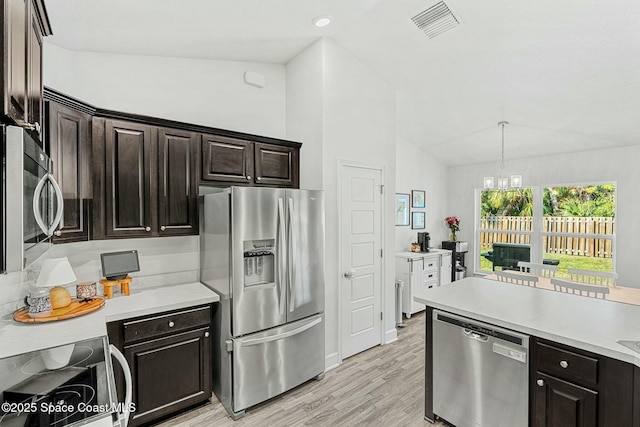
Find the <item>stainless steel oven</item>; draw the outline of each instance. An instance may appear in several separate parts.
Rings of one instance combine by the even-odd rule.
[[[60,188],[53,177],[51,160],[46,154],[23,128],[4,125],[2,129],[6,148],[5,157],[5,200],[6,272],[21,271],[34,261],[50,247],[53,234],[61,222],[63,211],[63,196]]]
[[[0,427],[48,427],[57,426],[126,427],[129,415],[135,408],[131,401],[131,382],[130,371],[122,354],[114,347],[108,345],[106,336],[103,336],[57,347],[44,349],[0,359]],[[124,403],[117,401],[111,356],[114,356],[125,372],[126,386]]]

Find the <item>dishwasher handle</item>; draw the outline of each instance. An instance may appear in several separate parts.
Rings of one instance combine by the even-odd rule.
[[[483,342],[487,342],[489,338],[488,336],[466,328],[463,328],[463,334],[468,337],[468,338],[477,340]]]

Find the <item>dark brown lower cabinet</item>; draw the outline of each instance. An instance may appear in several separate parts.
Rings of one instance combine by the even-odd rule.
[[[109,341],[122,351],[131,369],[133,401],[135,408],[130,417],[129,426],[146,425],[207,401],[212,396],[211,359],[211,341],[210,330],[212,307],[208,305],[108,323]],[[123,381],[121,371],[116,370],[116,381],[120,399],[122,399]]]
[[[634,377],[638,372],[631,364],[562,344],[532,337],[530,342],[531,356],[531,371],[530,392],[531,402],[530,411],[531,427],[583,427],[634,426],[640,425],[639,414],[634,414]]]
[[[598,393],[583,387],[538,372],[535,390],[536,397],[535,418],[535,427],[571,426],[582,427],[597,427],[597,405]]]

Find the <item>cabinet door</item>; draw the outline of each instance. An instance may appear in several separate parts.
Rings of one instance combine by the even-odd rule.
[[[449,252],[449,254],[445,254],[441,255],[441,262],[439,278],[440,282],[439,281],[439,286],[441,286],[452,283],[451,282],[452,260],[452,256]]]
[[[155,162],[150,161],[155,158],[152,142],[155,139],[150,126],[134,123],[111,120],[105,120],[105,198],[104,202],[105,224],[104,234],[106,238],[123,237],[147,237],[155,227],[153,207],[155,205],[156,191],[152,191],[152,183],[151,179],[155,174]]]
[[[7,44],[7,58],[8,64],[5,65],[7,69],[6,90],[6,114],[17,123],[26,123],[27,105],[27,19],[30,0],[7,0],[9,6],[4,8],[8,13],[8,19],[4,18],[4,25],[6,26]]]
[[[553,427],[557,426],[568,427],[595,427],[597,423],[597,407],[598,393],[583,387],[537,372],[534,386],[534,427]]]
[[[254,167],[253,158],[253,142],[214,135],[202,135],[202,169],[201,180],[206,181],[225,183],[232,183],[249,184],[253,183],[253,171]]]
[[[27,75],[27,119],[28,123],[42,125],[42,103],[43,105],[42,94],[43,90],[42,85],[42,35],[35,6],[29,8],[29,12],[27,46],[28,64]]]
[[[298,175],[299,166],[298,151],[296,148],[260,143],[255,143],[255,180],[257,184],[271,186],[299,188]]]
[[[211,342],[209,328],[203,328],[194,331],[178,334],[125,347],[124,354],[131,369],[133,401],[136,406],[129,425],[133,426],[143,424],[204,401],[211,397]]]
[[[92,184],[90,168],[91,154],[90,128],[91,118],[88,114],[77,111],[49,100],[47,104],[48,126],[47,133],[53,167],[54,175],[63,193],[64,201],[64,213],[62,221],[62,228],[55,231],[54,243],[89,240],[89,224],[92,193]]]
[[[198,151],[196,135],[190,132],[171,129],[158,129],[158,213],[159,235],[198,234],[198,208],[197,201],[198,193],[196,172]]]

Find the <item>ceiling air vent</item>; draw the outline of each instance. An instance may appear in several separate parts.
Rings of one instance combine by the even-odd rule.
[[[453,14],[447,5],[443,2],[439,2],[433,6],[419,13],[411,18],[415,25],[426,34],[429,38],[433,38],[459,25],[461,23]]]

